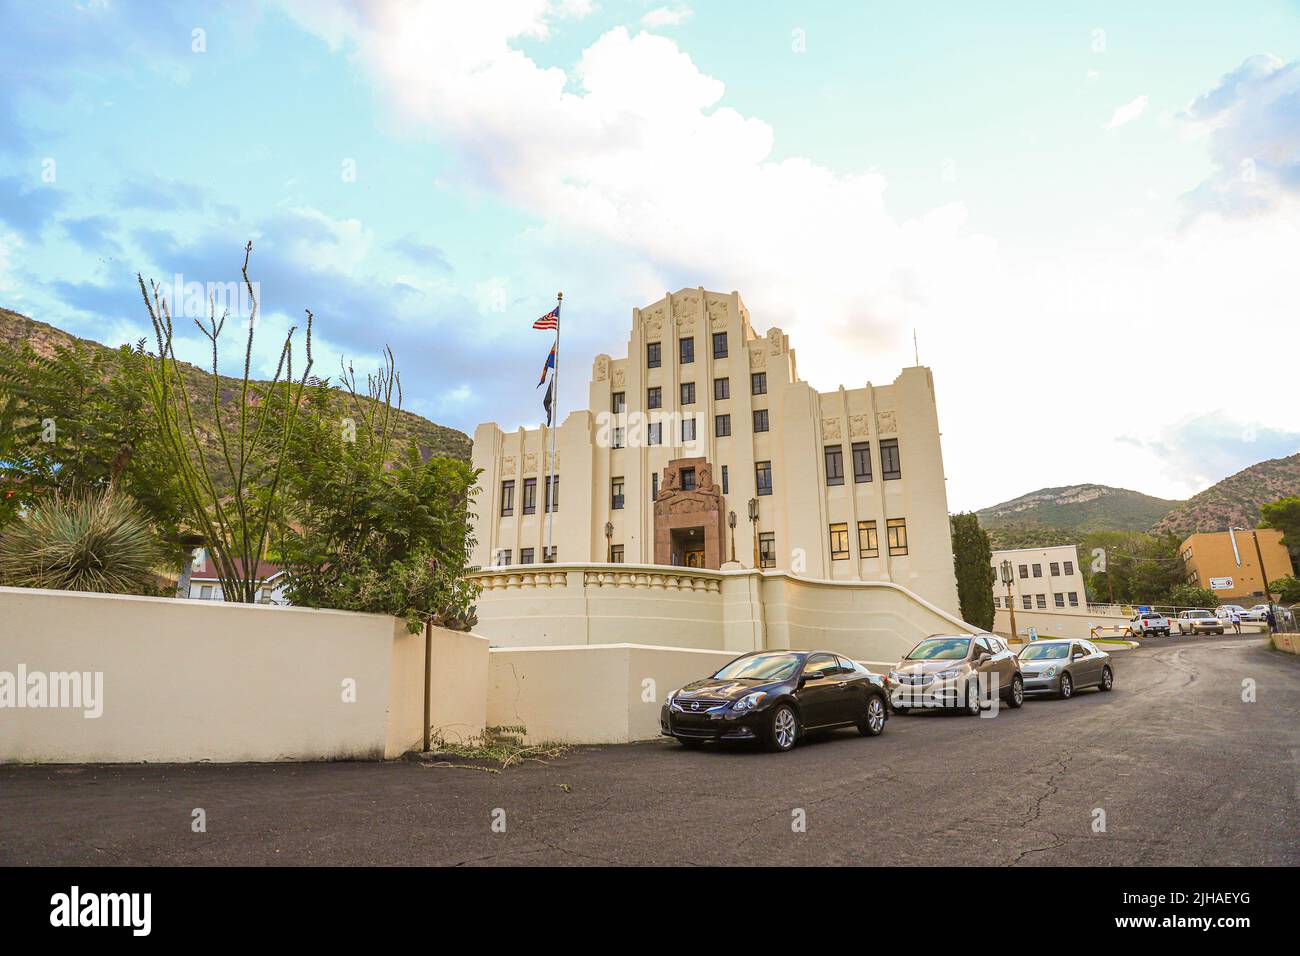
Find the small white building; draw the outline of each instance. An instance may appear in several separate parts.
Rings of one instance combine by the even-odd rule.
[[[195,552],[191,567],[187,597],[194,599],[225,601],[220,581],[216,573],[216,565],[205,549],[199,548]],[[290,604],[284,593],[286,582],[286,571],[278,565],[270,562],[260,561],[255,570],[261,584],[258,603],[284,605]],[[243,567],[242,562],[237,562],[242,573]]]
[[[995,573],[993,588],[995,610],[1006,610],[1013,601],[1016,610],[1087,613],[1087,595],[1075,545],[1063,545],[1054,547],[996,550],[992,552],[991,563]],[[999,569],[1005,559],[1010,562],[1012,571],[1011,593],[1009,598],[1006,585],[1002,582]]]

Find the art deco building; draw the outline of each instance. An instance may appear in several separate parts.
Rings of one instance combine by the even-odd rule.
[[[926,367],[905,368],[892,383],[818,392],[799,379],[789,338],[777,327],[758,334],[738,293],[715,293],[699,288],[676,292],[634,313],[626,358],[597,355],[591,367],[588,410],[570,412],[556,430],[556,494],[548,492],[551,435],[546,427],[505,432],[490,422],[474,431],[473,465],[481,470],[474,560],[479,566],[559,562],[627,562],[717,569],[726,566],[778,568],[814,579],[893,581],[952,614],[958,613],[945,484],[932,374]],[[555,500],[552,552],[546,552],[548,506]]]

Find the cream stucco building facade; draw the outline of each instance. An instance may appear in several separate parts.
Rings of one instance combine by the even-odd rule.
[[[944,473],[932,373],[926,367],[905,368],[892,383],[818,392],[798,377],[794,349],[779,327],[756,332],[740,295],[684,289],[634,312],[626,356],[597,355],[591,364],[588,409],[568,413],[556,430],[556,502],[551,553],[547,549],[551,433],[546,427],[505,432],[494,423],[479,425],[474,434],[473,465],[482,470],[476,510],[474,564],[487,568],[555,561],[775,569],[827,581],[885,581],[901,585],[948,613],[958,614]]]
[[[1018,611],[1044,610],[1080,613],[1088,613],[1088,601],[1076,545],[1064,545],[1039,548],[996,550],[992,552],[991,562],[995,575],[993,589],[995,608],[1005,610],[1012,601]],[[1004,560],[1010,561],[1012,568],[1012,580],[1010,596],[999,575],[999,568]]]

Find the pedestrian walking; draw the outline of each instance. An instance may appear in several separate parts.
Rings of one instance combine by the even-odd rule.
[[[1278,631],[1277,619],[1272,607],[1270,606],[1266,611],[1266,620],[1270,628],[1270,632],[1276,634]]]
[[[1230,612],[1230,618],[1235,634],[1241,635],[1241,617],[1239,612],[1235,609]]]

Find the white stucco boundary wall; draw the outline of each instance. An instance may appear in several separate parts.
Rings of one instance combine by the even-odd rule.
[[[474,577],[484,587],[478,602],[475,632],[491,640],[494,647],[526,647],[625,644],[727,651],[732,657],[755,650],[825,648],[861,661],[897,661],[920,639],[931,634],[977,630],[895,583],[818,580],[782,571],[716,571],[647,565],[561,564],[512,566],[478,572]]]
[[[18,672],[102,674],[102,715],[88,719],[82,707],[0,707],[0,762],[222,762],[383,758],[397,756],[419,742],[423,734],[424,634],[408,634],[403,623],[388,616],[258,605],[0,587],[0,686]],[[488,641],[475,635],[434,629],[431,724],[450,738],[479,735],[486,723]],[[344,699],[348,687],[355,687],[355,702]]]
[[[492,648],[488,706],[488,725],[525,728],[524,739],[530,743],[622,743],[659,737],[659,712],[666,694],[691,681],[710,675],[737,655],[721,651],[625,644]]]

